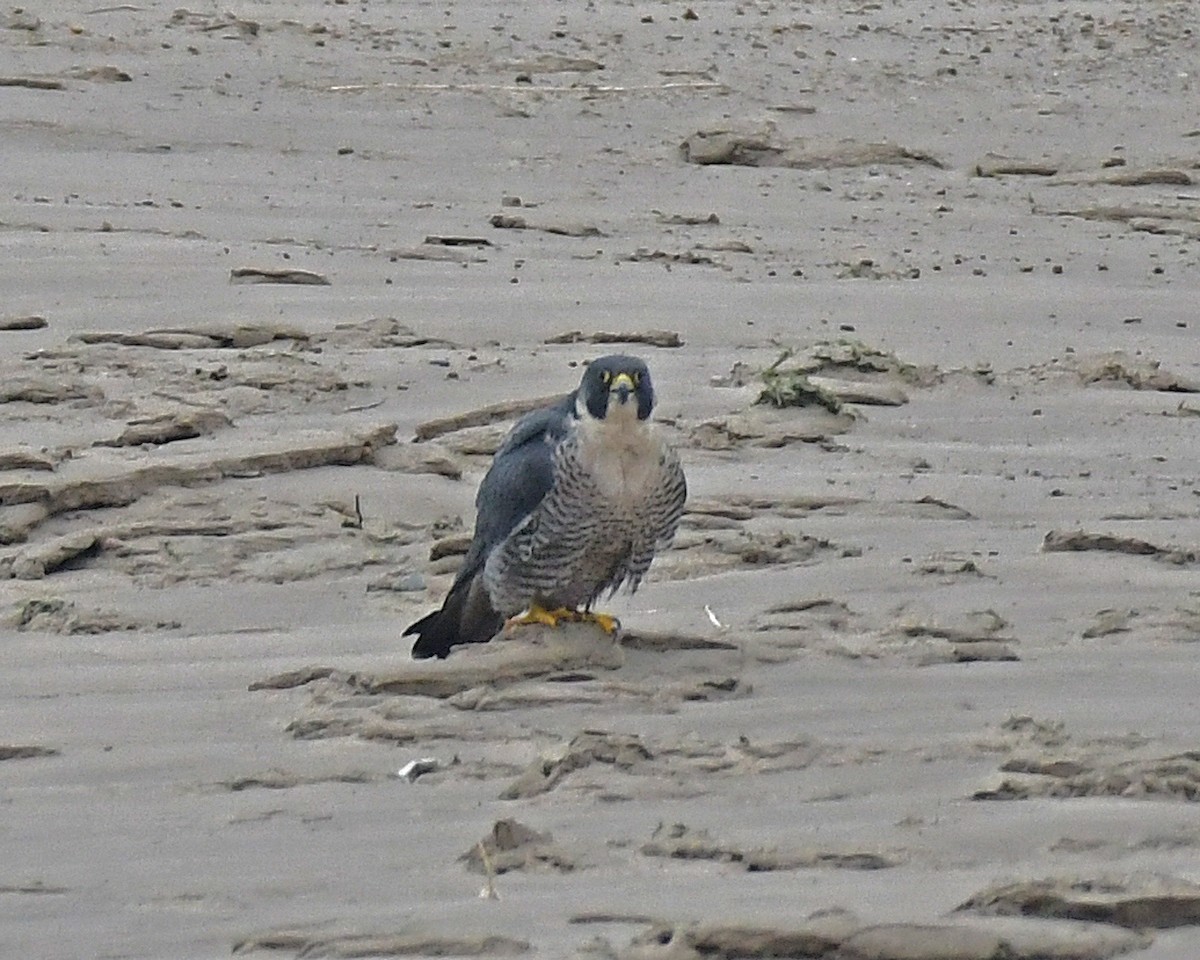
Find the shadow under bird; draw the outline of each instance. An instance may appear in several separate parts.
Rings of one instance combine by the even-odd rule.
[[[618,626],[614,618],[590,612],[594,601],[626,584],[635,592],[657,552],[673,539],[688,491],[679,459],[649,420],[656,400],[647,364],[635,357],[613,355],[594,360],[586,369],[578,388],[553,406],[530,413],[517,422],[500,446],[477,492],[474,535],[463,564],[441,608],[410,625],[404,635],[415,635],[413,658],[446,657],[454,645],[489,641],[507,622],[555,624],[561,621],[593,621],[612,634]]]

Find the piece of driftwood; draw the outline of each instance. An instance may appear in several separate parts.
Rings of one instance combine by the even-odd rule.
[[[424,240],[425,244],[451,247],[466,246],[478,246],[483,247],[492,246],[492,242],[485,238],[472,236],[450,235],[427,235]]]
[[[599,331],[588,334],[575,330],[545,338],[544,343],[557,345],[581,343],[602,344],[636,343],[663,348],[675,348],[683,346],[684,342],[678,332],[663,330],[652,330],[641,332],[609,332]]]
[[[232,283],[243,284],[266,284],[330,285],[330,279],[316,272],[293,268],[271,268],[243,267],[230,269],[230,278]]]
[[[56,91],[65,89],[64,83],[60,80],[45,78],[23,77],[8,77],[0,77],[0,87],[17,87],[38,90],[49,90]]]
[[[501,402],[451,416],[427,421],[418,425],[415,431],[415,441],[422,442],[466,428],[486,425],[519,416],[532,411],[552,405],[562,399],[562,393],[538,398]]]
[[[423,957],[462,956],[482,957],[515,956],[531,952],[532,948],[527,941],[496,935],[477,935],[455,932],[424,932],[410,928],[399,932],[323,934],[300,930],[281,930],[250,936],[235,942],[232,953],[240,954],[262,951],[289,951],[292,956],[305,957],[345,958],[414,956]]]
[[[489,220],[490,224],[496,229],[527,230],[534,230],[561,236],[574,237],[601,237],[605,235],[599,228],[591,224],[575,223],[554,224],[550,223],[530,223],[524,217],[504,214],[495,214]]]
[[[989,153],[975,164],[974,175],[981,177],[1019,176],[1052,176],[1059,172],[1059,164],[1004,156],[993,153]]]
[[[1195,562],[1196,557],[1194,552],[1176,548],[1161,546],[1138,538],[1108,534],[1093,533],[1081,530],[1071,531],[1052,530],[1045,535],[1042,545],[1042,552],[1083,552],[1088,551],[1111,552],[1153,557],[1180,564]]]
[[[25,331],[45,328],[49,323],[43,316],[31,315],[33,316],[0,317],[0,331]]]

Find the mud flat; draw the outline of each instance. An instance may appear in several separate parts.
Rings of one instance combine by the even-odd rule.
[[[1200,728],[1195,659],[1200,620],[1196,431],[1200,428],[1200,135],[1194,114],[1197,43],[1190,3],[1050,4],[408,4],[75,5],[50,1],[0,14],[0,882],[2,952],[31,957],[393,956],[1007,958],[1194,960],[1200,933]],[[585,360],[618,349],[647,357],[693,492],[679,535],[636,596],[611,602],[626,631],[618,644],[583,627],[527,631],[435,664],[411,662],[401,629],[441,600],[470,534],[474,489],[509,422],[535,400],[571,389]]]

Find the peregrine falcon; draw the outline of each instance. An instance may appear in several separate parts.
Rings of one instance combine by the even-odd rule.
[[[614,633],[616,621],[589,610],[603,593],[614,594],[624,583],[635,592],[658,550],[673,539],[686,499],[686,481],[677,455],[659,436],[650,419],[655,397],[648,368],[642,359],[608,355],[588,365],[578,388],[553,406],[527,414],[508,432],[477,492],[475,533],[463,564],[441,608],[410,625],[404,635],[414,635],[413,658],[446,657],[454,645],[489,641],[508,620],[554,624],[561,620],[592,620]]]

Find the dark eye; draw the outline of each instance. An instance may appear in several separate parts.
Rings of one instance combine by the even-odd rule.
[[[601,374],[602,383],[607,384],[611,381],[612,377],[611,373],[608,371],[603,371]]]
[[[640,385],[641,379],[641,374],[635,371],[632,375],[632,379],[635,387]]]

